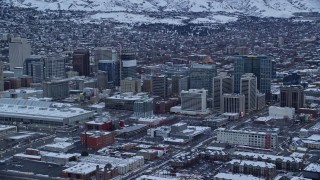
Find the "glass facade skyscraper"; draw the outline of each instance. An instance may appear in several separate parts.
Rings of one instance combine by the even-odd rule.
[[[271,57],[265,56],[236,56],[234,60],[234,89],[235,93],[240,93],[240,80],[242,75],[246,73],[253,73],[257,78],[257,87],[260,92],[266,94],[266,99],[269,100],[271,99],[271,89],[272,67],[272,61]]]
[[[200,89],[204,88],[204,89],[208,90],[208,95],[212,95],[213,78],[217,75],[217,70],[215,64],[203,64],[193,63],[190,70],[190,89]]]

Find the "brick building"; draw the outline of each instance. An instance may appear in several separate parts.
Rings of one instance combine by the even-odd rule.
[[[80,137],[81,139],[81,144],[93,149],[99,149],[112,144],[115,142],[115,136],[113,132],[92,131],[91,131],[84,131],[86,132],[82,132]]]

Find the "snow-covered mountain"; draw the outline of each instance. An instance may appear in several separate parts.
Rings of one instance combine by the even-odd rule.
[[[33,7],[39,10],[46,10],[44,9],[56,10],[60,9],[65,10],[74,10],[97,11],[124,11],[139,12],[146,11],[153,12],[162,11],[185,12],[216,12],[220,11],[233,12],[239,12],[257,16],[287,17],[292,15],[295,12],[308,12],[313,11],[320,12],[320,0],[3,0],[8,3],[15,6],[24,7]]]

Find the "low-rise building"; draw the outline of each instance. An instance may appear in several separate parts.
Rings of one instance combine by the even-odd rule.
[[[95,115],[92,111],[88,111],[80,108],[71,107],[67,104],[51,102],[25,99],[0,98],[0,121],[7,123],[22,123],[39,124],[49,126],[53,126],[76,125],[88,121]]]
[[[262,132],[251,131],[241,130],[228,130],[224,128],[219,128],[215,130],[217,133],[217,141],[221,142],[222,143],[227,143],[237,145],[249,146],[254,147],[264,148],[268,149],[275,148],[278,146],[278,134],[276,133]]]
[[[86,132],[82,132],[80,137],[81,141],[81,144],[84,145],[89,148],[95,149],[99,149],[112,144],[115,142],[115,136],[113,132],[94,131],[84,131]]]
[[[79,160],[82,162],[90,163],[94,163],[98,164],[103,165],[111,164],[113,168],[114,167],[117,168],[118,172],[118,174],[120,174],[122,175],[134,170],[144,165],[144,157],[142,156],[135,156],[128,158],[118,158],[109,156],[93,155],[88,155],[90,156],[83,157]]]
[[[243,152],[237,151],[232,155],[235,155],[236,158],[241,159],[251,160],[258,161],[262,161],[272,163],[276,165],[276,169],[279,170],[298,171],[302,168],[303,164],[303,160],[301,158],[293,157],[280,156],[276,155],[266,154],[262,154],[250,152]]]
[[[138,157],[139,156],[143,156],[145,160],[153,160],[157,158],[158,156],[158,152],[157,150],[149,149],[143,149],[137,152]]]
[[[302,141],[307,148],[314,149],[320,149],[320,135],[316,134],[311,135],[310,137],[302,139]]]
[[[56,143],[44,145],[45,146],[41,149],[48,151],[57,152],[63,152],[65,153],[73,148],[74,148],[74,147],[73,143],[67,142],[58,142]]]
[[[276,167],[274,164],[260,161],[256,161],[240,160],[235,159],[230,161],[227,163],[231,166],[230,167],[231,172],[235,173],[239,173],[250,174],[259,177],[263,176],[264,177],[271,178],[275,177],[276,173]]]
[[[303,169],[303,177],[313,179],[320,179],[320,164],[314,163],[310,163],[308,166]]]
[[[62,171],[63,176],[64,178],[77,179],[90,179],[96,175],[96,170],[97,166],[99,166],[98,164],[90,163],[80,163],[76,165],[66,169]]]
[[[286,118],[293,119],[294,113],[295,115],[295,110],[294,108],[286,107],[282,107],[270,106],[269,109],[269,116],[274,119],[282,119]]]
[[[48,163],[51,163],[60,165],[64,165],[69,162],[71,158],[75,157],[76,159],[81,155],[79,154],[72,154],[60,153],[50,152],[42,151],[40,152],[41,156],[41,161]]]

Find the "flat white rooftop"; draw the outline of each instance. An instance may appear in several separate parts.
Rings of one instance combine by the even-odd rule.
[[[63,105],[62,104],[49,102],[29,100],[9,100],[5,98],[1,98],[0,101],[0,116],[10,117],[17,118],[23,118],[46,120],[52,121],[56,120],[60,120],[60,121],[66,118],[69,118],[87,114],[92,114],[93,117],[93,112],[91,111],[87,111],[83,109],[79,108],[75,108],[67,107]],[[62,108],[58,108],[56,107],[61,107],[62,105]]]
[[[239,174],[223,173],[219,173],[213,177],[218,178],[224,179],[235,180],[264,180],[264,179],[256,177],[251,175]]]
[[[314,163],[309,164],[305,169],[304,167],[304,171],[316,172],[320,173],[320,164]]]
[[[257,159],[259,157],[261,157],[263,159],[269,159],[273,160],[273,161],[277,159],[281,159],[282,161],[297,162],[302,162],[302,159],[295,157],[291,157],[281,156],[266,154],[261,154],[257,153],[247,152],[236,151],[235,153],[234,151],[234,155],[238,155],[245,156],[253,157]]]
[[[227,163],[232,164],[233,164],[237,163],[241,165],[247,165],[258,166],[262,168],[275,168],[275,165],[274,164],[261,161],[257,161],[243,160],[239,160],[235,159],[237,160],[232,160]]]
[[[64,170],[62,171],[66,173],[79,174],[85,175],[93,172],[96,170],[96,166],[99,164],[91,163],[87,163],[81,162],[83,163],[80,163],[76,165],[71,167]],[[100,165],[99,167],[105,167],[101,165]]]

